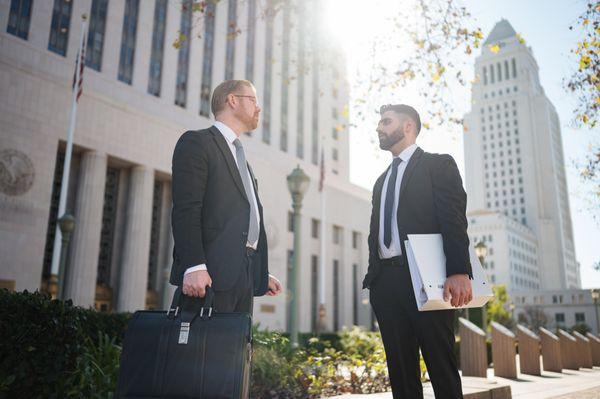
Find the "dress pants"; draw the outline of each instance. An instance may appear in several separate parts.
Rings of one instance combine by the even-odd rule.
[[[224,291],[214,290],[213,311],[225,313],[238,312],[248,313],[252,316],[253,308],[253,300],[254,296],[253,287],[253,277],[252,264],[255,253],[248,253],[243,259],[244,260],[236,282],[230,290]],[[204,304],[204,298],[200,303]]]
[[[424,397],[420,379],[419,348],[421,349],[433,387],[436,399],[450,399],[463,398],[462,389],[454,348],[455,340],[453,330],[454,310],[429,311],[418,312],[408,266],[405,262],[403,266],[381,266],[380,272],[370,286],[370,300],[379,325],[386,354],[389,376],[394,399],[419,399]]]

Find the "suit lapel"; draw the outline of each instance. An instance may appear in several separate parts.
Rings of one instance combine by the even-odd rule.
[[[215,126],[211,126],[210,130],[217,145],[219,149],[224,157],[229,170],[236,185],[240,191],[244,198],[248,199],[246,195],[237,165],[226,140],[221,133]]]
[[[402,205],[402,196],[406,189],[408,183],[424,151],[420,148],[417,148],[411,157],[405,170],[402,178],[400,190],[398,203]]]
[[[379,233],[380,215],[380,210],[381,198],[384,181],[389,169],[389,166],[378,179],[374,186],[373,211],[375,215],[376,225],[376,230],[377,234]]]

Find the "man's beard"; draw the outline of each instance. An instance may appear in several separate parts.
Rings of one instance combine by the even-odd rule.
[[[243,124],[244,122],[245,127],[248,132],[255,130],[258,126],[259,118],[254,115],[250,116],[245,115],[242,119]]]
[[[405,135],[400,128],[399,128],[389,135],[384,135],[384,139],[380,139],[380,148],[383,150],[387,150],[391,149],[394,145],[405,138]]]

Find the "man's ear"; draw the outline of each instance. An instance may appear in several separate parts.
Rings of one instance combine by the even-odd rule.
[[[234,106],[236,103],[237,99],[234,94],[230,94],[226,96],[228,97],[227,98],[226,103],[231,106]]]

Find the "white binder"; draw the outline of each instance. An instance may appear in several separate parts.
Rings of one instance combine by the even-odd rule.
[[[450,309],[455,309],[450,302],[443,301],[443,288],[446,277],[446,259],[443,248],[442,234],[409,234],[405,245],[415,297],[419,311],[424,311]],[[473,248],[469,247],[469,251],[473,277],[472,284],[473,299],[466,305],[459,308],[466,308],[483,307],[493,296],[491,286]]]

